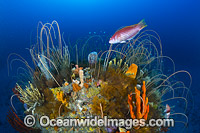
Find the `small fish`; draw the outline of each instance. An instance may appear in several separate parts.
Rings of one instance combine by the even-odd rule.
[[[125,28],[120,29],[117,31],[115,33],[110,39],[109,42],[111,44],[121,43],[125,43],[128,40],[130,40],[134,38],[140,31],[141,30],[145,27],[147,26],[144,20],[144,19],[142,20],[137,24],[129,26],[123,27]]]
[[[166,109],[164,111],[166,120],[167,119],[168,119],[170,115],[170,109],[171,109],[169,105],[167,103],[166,105]]]

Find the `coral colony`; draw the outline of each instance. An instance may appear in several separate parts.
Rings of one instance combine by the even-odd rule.
[[[27,67],[29,77],[22,79],[17,82],[16,86],[13,90],[14,94],[11,98],[11,102],[12,108],[10,109],[7,117],[10,124],[19,132],[29,132],[44,131],[69,132],[155,132],[171,130],[171,128],[161,127],[143,127],[137,126],[127,130],[126,127],[78,127],[49,127],[51,126],[43,127],[38,124],[40,116],[47,115],[50,119],[65,118],[94,118],[95,115],[102,119],[105,115],[109,118],[126,119],[143,119],[147,120],[152,119],[165,118],[166,114],[165,107],[167,105],[173,107],[174,112],[171,112],[168,118],[174,118],[176,123],[176,115],[186,116],[184,111],[177,113],[176,107],[171,100],[180,100],[187,110],[187,97],[189,89],[182,82],[175,80],[174,75],[181,73],[188,73],[185,71],[181,71],[164,74],[163,67],[163,61],[169,57],[162,56],[162,46],[159,36],[153,31],[144,31],[139,34],[132,40],[126,42],[115,44],[109,44],[110,48],[104,51],[99,51],[84,49],[88,56],[82,60],[76,59],[80,56],[81,47],[73,46],[77,49],[71,52],[61,36],[60,30],[57,22],[43,24],[40,22],[41,29],[38,35],[37,43],[30,49],[30,53],[33,60],[34,67],[30,67],[26,61],[20,56],[18,56]],[[23,122],[23,117],[21,117],[13,101],[16,96],[24,107],[24,115],[33,115],[36,119],[36,124],[32,127],[26,127]],[[188,123],[183,119],[183,127]],[[75,52],[76,58],[69,55]],[[12,54],[9,58],[13,56],[18,54]],[[180,97],[180,91],[182,95]],[[84,47],[88,44],[86,43]]]

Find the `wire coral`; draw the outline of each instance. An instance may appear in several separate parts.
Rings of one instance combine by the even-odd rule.
[[[156,37],[145,32],[141,33],[136,39],[130,41],[125,44],[110,45],[110,48],[107,50],[108,45],[98,45],[99,42],[104,44],[100,36],[95,36],[91,37],[82,45],[83,40],[78,40],[75,45],[73,44],[66,45],[65,41],[61,39],[60,30],[57,21],[45,24],[39,23],[42,27],[37,37],[37,44],[30,49],[31,56],[36,69],[31,68],[23,58],[19,56],[24,64],[28,67],[29,71],[25,71],[30,73],[29,80],[20,80],[21,86],[17,85],[14,91],[14,96],[18,97],[22,103],[29,106],[29,109],[26,108],[25,114],[30,114],[29,110],[32,109],[32,115],[39,117],[43,115],[49,116],[51,119],[64,118],[84,118],[88,117],[92,118],[96,115],[101,117],[108,116],[108,118],[136,119],[143,119],[147,120],[152,118],[156,119],[165,117],[164,110],[164,102],[170,105],[169,101],[179,99],[184,101],[187,109],[187,99],[189,88],[185,87],[184,83],[176,81],[171,79],[177,72],[169,76],[163,74],[163,66],[162,45],[159,37]],[[129,129],[126,127],[111,127],[107,128],[101,127],[57,127],[48,127],[44,128],[36,124],[34,128],[38,128],[45,132],[50,132],[54,131],[59,132],[102,132],[106,131],[113,132],[158,132],[162,130],[160,127],[136,127]],[[10,111],[8,119],[12,126],[19,131],[18,126],[25,130],[21,122],[13,111]],[[170,117],[177,115],[187,116],[182,113],[171,113]],[[160,47],[157,48],[153,41],[157,41]],[[71,50],[75,49],[71,56],[67,47]],[[25,88],[21,85],[27,85],[27,81],[31,81]],[[59,43],[56,47],[54,40]],[[58,34],[55,33],[57,28]],[[52,26],[56,23],[56,27]],[[98,51],[94,53],[90,51]],[[177,96],[177,91],[180,96]]]
[[[16,84],[15,88],[12,89],[12,90],[15,96],[16,94],[17,96],[17,97],[21,103],[25,103],[20,99],[20,93],[15,89],[17,89],[17,85]]]
[[[10,110],[8,112],[7,116],[7,120],[14,129],[19,132],[30,132],[30,131],[35,129],[27,127],[24,123],[18,116],[11,107]]]

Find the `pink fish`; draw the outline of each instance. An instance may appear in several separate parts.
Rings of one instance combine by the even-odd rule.
[[[168,119],[170,115],[170,109],[171,109],[169,105],[167,103],[166,105],[166,109],[164,111],[166,120],[167,119]]]
[[[125,43],[128,40],[130,40],[134,38],[140,31],[141,30],[145,27],[147,26],[144,20],[144,19],[142,20],[137,24],[129,26],[123,27],[125,28],[120,29],[117,31],[115,33],[110,39],[109,42],[111,44],[121,43]]]

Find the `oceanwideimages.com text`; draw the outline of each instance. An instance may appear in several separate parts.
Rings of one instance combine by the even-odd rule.
[[[39,124],[43,127],[49,127],[47,126],[56,127],[54,126],[61,127],[86,127],[84,126],[91,127],[125,127],[126,129],[130,129],[134,127],[156,127],[154,126],[163,127],[174,127],[174,120],[172,119],[151,119],[147,121],[144,119],[111,119],[106,116],[105,116],[102,118],[96,116],[93,118],[84,118],[77,119],[67,118],[63,118],[51,119],[47,116],[41,116],[39,120]],[[24,124],[28,127],[33,127],[35,124],[35,120],[34,116],[30,115],[27,115],[24,120]]]

